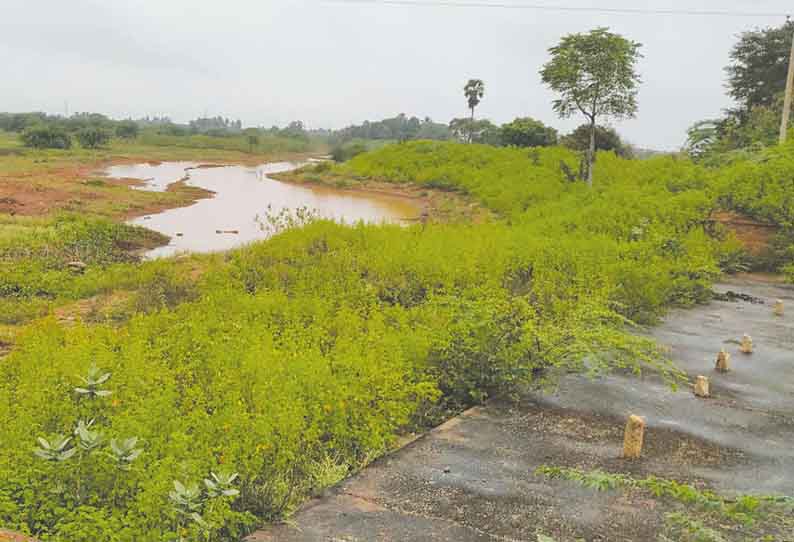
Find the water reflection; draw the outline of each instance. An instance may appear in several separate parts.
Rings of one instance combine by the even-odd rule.
[[[157,165],[149,164],[114,166],[106,170],[110,177],[142,179],[147,183],[141,189],[165,190],[169,184],[185,177],[188,184],[213,191],[216,195],[210,199],[201,200],[188,207],[168,210],[162,213],[136,219],[130,222],[162,233],[171,237],[171,242],[150,252],[148,257],[162,257],[185,251],[206,252],[225,250],[267,237],[255,218],[265,213],[269,206],[276,212],[284,208],[292,210],[302,207],[315,208],[320,216],[345,223],[364,221],[370,223],[400,223],[416,219],[420,214],[420,208],[414,201],[402,197],[353,192],[325,187],[301,186],[280,182],[270,178],[270,174],[288,171],[300,165],[292,163],[269,163],[257,167],[229,166],[213,168],[199,168],[198,164],[190,162],[170,162]]]

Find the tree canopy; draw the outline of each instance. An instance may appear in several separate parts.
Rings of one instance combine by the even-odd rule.
[[[599,125],[596,127],[595,136],[595,147],[597,151],[613,151],[620,157],[628,158],[632,156],[632,150],[630,146],[623,141],[615,129]],[[580,151],[587,151],[590,141],[590,127],[587,123],[578,127],[571,133],[562,137],[560,142],[565,146],[573,150]]]
[[[718,163],[729,154],[747,149],[776,145],[779,139],[780,122],[790,51],[794,34],[794,21],[788,21],[781,26],[755,30],[741,34],[730,54],[731,62],[725,69],[728,76],[728,93],[736,102],[736,107],[727,110],[723,117],[698,121],[688,130],[685,151],[694,159]]]
[[[563,37],[558,45],[550,49],[551,59],[541,70],[542,80],[560,96],[552,105],[560,117],[567,118],[579,112],[588,119],[590,126],[590,145],[588,153],[588,184],[592,184],[592,171],[595,148],[596,126],[599,117],[627,118],[633,117],[637,110],[637,90],[641,80],[636,70],[636,63],[642,56],[640,52],[641,44],[629,40],[620,35],[612,33],[606,28],[599,28],[584,34],[570,34]]]
[[[487,119],[481,119],[473,120],[469,118],[455,118],[450,122],[449,129],[453,137],[459,141],[464,142],[477,143],[498,146],[501,144],[501,135],[500,128]]]
[[[354,125],[331,133],[331,143],[340,143],[357,139],[382,140],[394,140],[401,141],[419,139],[445,140],[450,138],[450,133],[447,125],[435,122],[428,117],[421,119],[415,116],[409,117],[403,113],[394,117],[376,121],[365,121],[359,125]]]
[[[789,58],[794,34],[794,21],[789,20],[781,26],[755,30],[741,34],[730,55],[731,64],[725,68],[728,76],[728,87],[730,96],[737,101],[741,110],[748,113],[754,106],[772,107],[778,98],[785,90]]]
[[[548,126],[537,120],[527,117],[522,118],[517,118],[509,123],[502,125],[501,130],[501,141],[503,145],[510,146],[527,147],[550,146],[557,144],[558,135],[557,130]]]
[[[475,117],[474,119],[475,109],[479,104],[484,96],[485,88],[484,82],[479,79],[469,79],[469,80],[464,87],[464,94],[467,100],[468,107],[471,111],[470,122],[469,126],[470,130],[468,142],[471,143],[474,141]]]
[[[637,110],[637,87],[641,80],[636,70],[636,63],[641,57],[640,50],[641,44],[629,40],[604,28],[598,28],[586,34],[571,34],[564,37],[558,45],[550,49],[551,59],[541,70],[542,79],[551,89],[560,94],[560,98],[553,102],[554,110],[564,119],[576,113],[582,113],[591,120],[604,116],[621,118],[634,116]]]
[[[479,79],[470,79],[464,87],[464,94],[467,100],[468,107],[472,112],[472,118],[474,110],[479,104],[484,96],[485,87],[483,81]]]

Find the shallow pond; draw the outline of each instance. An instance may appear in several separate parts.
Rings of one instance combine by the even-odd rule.
[[[227,250],[252,241],[268,238],[269,233],[263,230],[257,218],[286,209],[291,211],[305,207],[315,211],[322,217],[349,224],[361,221],[372,223],[404,223],[418,218],[422,211],[415,201],[402,197],[368,193],[359,193],[319,186],[300,186],[271,179],[268,175],[292,170],[302,165],[288,162],[266,164],[255,167],[238,166],[202,167],[192,162],[169,162],[155,165],[147,164],[114,166],[105,171],[109,177],[144,180],[139,189],[163,191],[172,183],[184,179],[188,185],[204,188],[215,193],[212,198],[200,200],[192,205],[134,219],[131,223],[149,228],[172,237],[169,244],[151,251],[146,255],[153,258],[167,256],[182,252],[209,252]]]

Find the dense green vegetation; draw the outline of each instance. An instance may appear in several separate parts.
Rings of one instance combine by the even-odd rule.
[[[735,101],[735,106],[726,111],[721,118],[702,120],[693,125],[688,132],[687,151],[695,159],[714,165],[730,160],[778,143],[780,130],[781,114],[794,27],[794,21],[788,20],[780,26],[757,29],[742,33],[730,53],[731,62],[726,68],[728,93]]]
[[[123,213],[100,205],[80,214],[61,212],[40,217],[0,216],[0,525],[49,541],[236,540],[262,522],[283,518],[301,502],[387,451],[401,434],[425,428],[470,405],[552,382],[560,372],[658,371],[674,386],[684,378],[652,343],[633,332],[638,325],[654,324],[670,306],[687,306],[711,299],[711,283],[723,273],[756,267],[794,273],[794,144],[747,151],[703,165],[678,155],[631,161],[614,131],[596,129],[596,116],[633,113],[638,45],[602,31],[563,40],[546,79],[562,96],[556,107],[561,114],[571,113],[581,92],[564,81],[577,40],[605,39],[615,46],[615,62],[590,67],[616,84],[589,115],[590,124],[563,138],[564,147],[555,147],[557,132],[532,119],[521,118],[500,128],[473,114],[484,94],[484,82],[471,80],[465,93],[472,116],[454,120],[444,135],[438,124],[402,116],[330,134],[337,163],[312,166],[311,174],[349,186],[361,182],[413,183],[423,190],[450,191],[479,204],[492,214],[483,224],[430,222],[412,227],[358,225],[350,228],[315,219],[301,229],[286,229],[270,240],[227,253],[140,263],[133,251],[163,241],[149,232],[108,220]],[[86,114],[65,118],[31,114],[0,116],[0,126],[29,148],[10,146],[0,172],[17,174],[43,191],[57,181],[59,190],[95,196],[114,190],[99,179],[58,182],[57,165],[67,159],[92,162],[141,148],[216,155],[306,151],[316,143],[300,121],[282,128],[243,130],[241,123],[218,117],[177,125],[164,118],[121,122]],[[676,482],[548,468],[542,474],[576,480],[588,486],[648,491],[717,511],[702,524],[685,515],[670,517],[669,530],[684,539],[714,534],[713,518],[744,522],[748,514],[779,503],[748,496],[734,503]],[[710,219],[714,210],[731,210],[780,226],[766,257],[752,260],[730,232]],[[411,141],[425,132],[469,142]],[[597,167],[582,168],[582,153],[598,148]],[[592,187],[580,181],[593,172]],[[74,137],[82,148],[68,150]]]
[[[243,130],[240,122],[221,118],[193,120],[187,125],[176,124],[167,119],[114,120],[100,114],[81,113],[66,117],[35,113],[0,113],[0,131],[17,133],[25,146],[37,149],[69,149],[75,139],[83,149],[94,149],[107,146],[113,137],[126,141],[137,140],[141,145],[198,149],[214,149],[252,153],[306,152],[318,148],[323,142],[311,138],[301,122],[294,122],[282,129],[275,127],[269,129],[249,128]]]
[[[662,370],[674,381],[676,374],[653,345],[630,334],[630,322],[652,323],[672,304],[689,304],[708,299],[712,279],[744,263],[738,246],[706,220],[711,210],[721,203],[786,223],[793,164],[789,147],[717,172],[671,156],[631,162],[609,153],[600,154],[593,190],[568,179],[560,163],[573,167],[580,157],[564,148],[516,149],[432,142],[390,145],[330,168],[332,175],[405,182],[468,194],[502,217],[487,224],[432,224],[410,228],[367,226],[345,227],[322,221],[228,254],[139,264],[127,262],[118,248],[141,232],[100,220],[6,218],[4,246],[0,296],[7,307],[31,309],[104,295],[119,297],[108,311],[92,312],[71,325],[50,316],[27,325],[0,366],[0,442],[0,524],[50,540],[166,540],[205,534],[213,540],[233,540],[260,521],[282,517],[303,499],[386,451],[401,432],[434,424],[460,408],[552,378],[556,368],[595,372],[617,368]],[[192,486],[212,474],[228,481],[239,494],[216,499]],[[112,374],[100,388],[107,396],[74,391],[105,372]],[[67,265],[76,253],[89,267],[77,274]],[[35,247],[55,247],[53,255],[42,258]],[[39,455],[31,453],[40,435]]]
[[[154,246],[164,241],[160,235],[144,229],[119,224],[103,219],[83,218],[76,215],[64,214],[53,218],[40,219],[0,215],[0,325],[12,325],[26,322],[33,318],[44,316],[55,306],[119,288],[132,279],[137,284],[141,278],[136,270],[119,267],[120,274],[111,272],[107,266],[136,260],[132,250],[139,247]],[[84,276],[78,262],[89,266],[89,272]]]

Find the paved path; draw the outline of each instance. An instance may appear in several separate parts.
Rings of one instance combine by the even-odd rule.
[[[256,533],[249,541],[307,542],[432,541],[457,542],[535,541],[539,532],[559,540],[655,540],[665,513],[664,504],[621,492],[594,492],[564,481],[547,480],[532,473],[542,463],[704,482],[721,491],[794,494],[794,290],[781,286],[738,281],[718,287],[719,291],[733,290],[761,298],[765,303],[719,302],[687,311],[676,311],[652,333],[660,342],[671,346],[675,361],[692,377],[702,374],[712,378],[713,399],[696,399],[688,388],[673,392],[656,377],[610,376],[593,381],[577,376],[564,378],[557,393],[526,398],[518,405],[497,404],[471,410],[388,457],[382,459],[321,497],[306,504],[289,523]],[[620,460],[623,422],[630,412],[645,416],[648,423],[644,456],[638,463]],[[733,372],[723,375],[713,372],[715,354],[723,347],[732,353]],[[739,354],[737,342],[745,332],[753,336],[757,349],[751,357]],[[777,297],[786,300],[789,313],[782,318],[773,316],[771,305]]]

